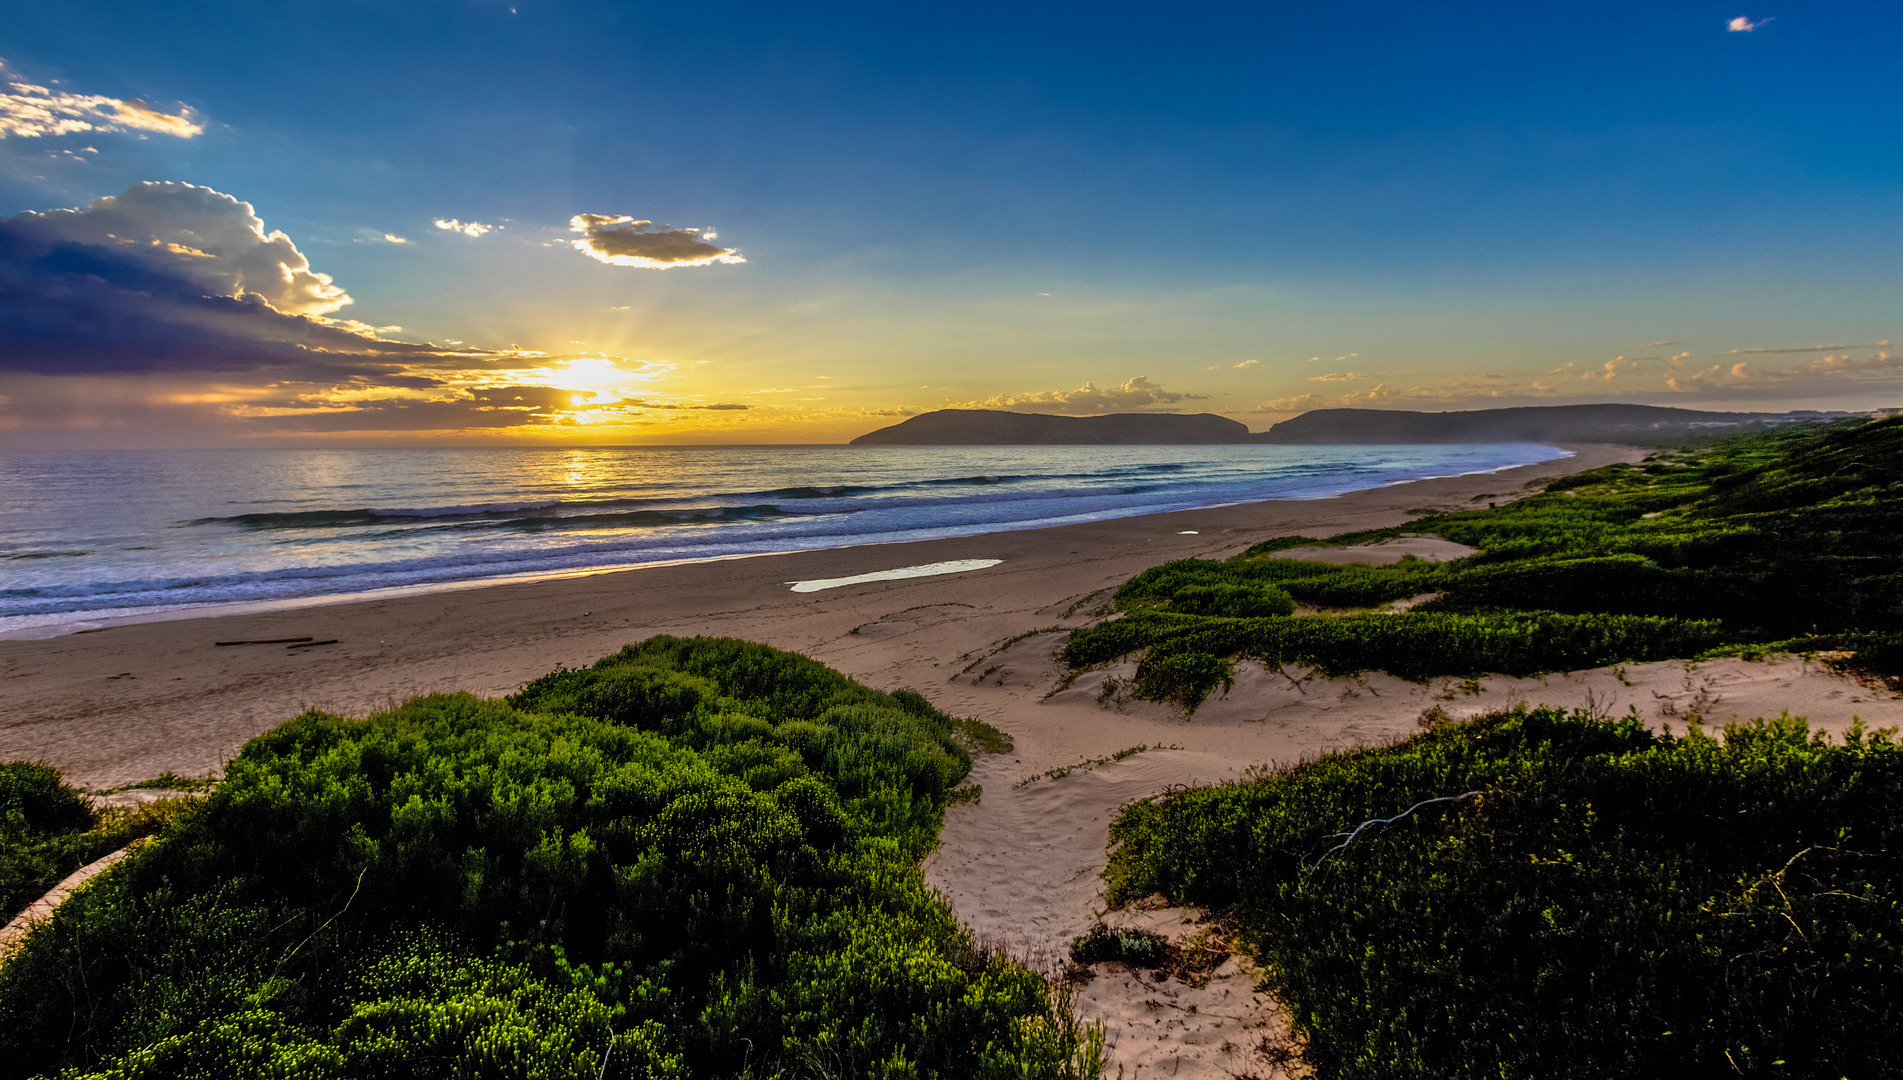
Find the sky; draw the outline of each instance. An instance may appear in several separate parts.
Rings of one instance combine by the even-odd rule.
[[[1054,412],[1216,412],[1260,429],[1309,409],[1349,406],[1437,410],[1608,401],[1756,411],[1903,406],[1903,115],[1903,7],[1892,3],[1617,3],[1580,9],[1531,4],[662,4],[516,0],[123,3],[65,0],[13,7],[0,27],[0,448],[836,442],[938,407]]]

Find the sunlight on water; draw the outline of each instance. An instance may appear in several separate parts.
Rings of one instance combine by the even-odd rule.
[[[71,622],[89,613],[313,597],[620,566],[973,535],[1268,499],[1310,499],[1422,478],[1495,470],[1563,456],[1551,446],[1511,444],[1474,446],[722,447],[0,453],[0,631]]]

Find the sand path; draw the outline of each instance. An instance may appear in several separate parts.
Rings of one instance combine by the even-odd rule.
[[[173,771],[187,776],[217,769],[246,739],[309,707],[358,716],[424,692],[461,689],[500,695],[560,664],[579,665],[653,633],[734,635],[805,653],[879,689],[915,688],[949,712],[986,719],[1016,738],[1012,754],[980,758],[973,771],[983,799],[953,808],[925,874],[976,932],[1048,970],[1061,966],[1068,941],[1099,917],[1107,826],[1118,805],[1177,784],[1222,780],[1254,765],[1405,737],[1428,707],[1462,716],[1522,700],[1622,712],[1632,704],[1650,719],[1678,723],[1692,709],[1717,720],[1791,710],[1827,726],[1903,723],[1903,704],[1801,662],[1660,664],[1531,680],[1440,681],[1423,687],[1380,675],[1350,681],[1307,680],[1243,664],[1235,689],[1185,721],[1178,710],[1143,702],[1099,703],[1103,682],[1129,670],[1092,672],[1053,695],[1060,673],[1051,656],[1064,628],[1086,624],[1112,588],[1143,568],[1177,557],[1224,557],[1272,535],[1316,535],[1404,523],[1414,509],[1502,501],[1557,476],[1641,455],[1627,447],[1579,447],[1575,458],[1495,474],[1430,481],[1315,501],[1262,503],[1017,533],[688,565],[273,612],[127,625],[42,641],[0,641],[0,758],[47,759],[79,783],[103,788]],[[1255,993],[1245,966],[1233,960],[1200,988],[1107,970],[1080,991],[1080,1008],[1106,1022],[1112,1061],[1128,1077],[1274,1075],[1255,1047],[1281,1031],[1273,1003]],[[974,572],[791,593],[787,583],[964,558],[1004,560]],[[1195,932],[1193,911],[1118,914],[1175,937]],[[1135,746],[1165,747],[1049,780],[1019,781]],[[217,648],[212,641],[305,636],[339,642],[307,650],[261,645]],[[1408,546],[1426,557],[1447,554],[1431,544]]]

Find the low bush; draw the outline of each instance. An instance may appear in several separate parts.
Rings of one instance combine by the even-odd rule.
[[[1903,839],[1903,751],[1888,734],[1856,731],[1837,745],[1791,718],[1728,726],[1721,736],[1653,734],[1633,717],[1617,720],[1525,708],[1437,728],[1398,746],[1334,755],[1273,775],[1146,800],[1126,808],[1113,823],[1109,894],[1114,903],[1162,892],[1177,902],[1233,911],[1323,1076],[1562,1078],[1771,1075],[1823,1077],[1894,1075],[1895,1028],[1903,1019],[1903,865],[1892,854]]]
[[[1068,950],[1072,962],[1085,966],[1111,961],[1121,962],[1132,967],[1151,968],[1162,966],[1170,961],[1169,941],[1158,934],[1137,928],[1113,929],[1098,921],[1083,935],[1072,939]]]
[[[1395,538],[1400,529],[1270,540],[1226,561],[1180,560],[1146,570],[1120,587],[1116,599],[1122,618],[1073,632],[1064,654],[1078,668],[1141,653],[1138,696],[1190,704],[1223,685],[1230,671],[1206,658],[1256,657],[1272,664],[1301,663],[1333,675],[1380,669],[1407,678],[1494,673],[1521,675],[1628,661],[1695,657],[1717,648],[1757,648],[1800,640],[1807,649],[1855,649],[1859,669],[1902,684],[1903,596],[1903,570],[1895,556],[1895,539],[1903,531],[1903,418],[1788,429],[1655,456],[1637,467],[1620,464],[1555,481],[1545,492],[1497,508],[1425,516],[1407,528],[1477,548],[1475,555],[1440,565],[1412,558],[1385,565],[1339,565],[1281,557],[1293,547],[1350,545]],[[1434,593],[1406,613],[1287,617],[1280,598],[1331,609],[1363,609]]]
[[[0,925],[12,918],[76,870],[140,838],[155,833],[186,808],[178,802],[167,802],[135,808],[96,808],[85,794],[65,783],[57,770],[39,762],[0,762]]]
[[[555,671],[506,702],[437,694],[360,721],[311,712],[249,742],[205,803],[63,905],[0,970],[0,1075],[170,1076],[665,1077],[695,1075],[1094,1076],[1100,1037],[1074,1022],[1035,972],[977,948],[919,876],[917,860],[934,838],[948,791],[968,770],[947,718],[920,698],[882,695],[802,657],[734,640],[655,638],[584,669]]]

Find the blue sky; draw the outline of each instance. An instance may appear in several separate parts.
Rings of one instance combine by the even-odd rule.
[[[1903,295],[1894,252],[1903,236],[1903,7],[1869,2],[1739,8],[1660,2],[1568,11],[1544,5],[667,5],[506,2],[117,4],[79,1],[15,10],[0,28],[0,76],[41,88],[15,98],[85,95],[139,102],[203,129],[187,138],[150,128],[18,134],[0,140],[0,213],[44,243],[92,243],[84,221],[15,216],[85,206],[145,182],[194,185],[243,202],[354,302],[338,309],[273,307],[267,315],[341,321],[365,338],[444,347],[413,362],[368,344],[375,363],[341,376],[272,353],[201,364],[132,332],[117,363],[61,343],[47,322],[0,322],[0,438],[9,444],[301,440],[787,441],[846,437],[919,409],[978,404],[1045,411],[1210,410],[1262,427],[1303,409],[1341,404],[1440,409],[1594,399],[1763,410],[1903,404],[1903,363],[1889,360]],[[576,238],[642,250],[657,237],[734,253],[728,261],[618,266],[575,249]],[[26,303],[51,264],[20,257],[0,274],[0,302]],[[174,238],[175,211],[156,204],[119,226]],[[498,403],[508,385],[575,390],[575,401]],[[598,235],[571,231],[578,213],[610,221]],[[495,227],[477,237],[434,226],[437,219]],[[215,301],[244,289],[196,276]],[[188,278],[211,254],[177,256]]]

